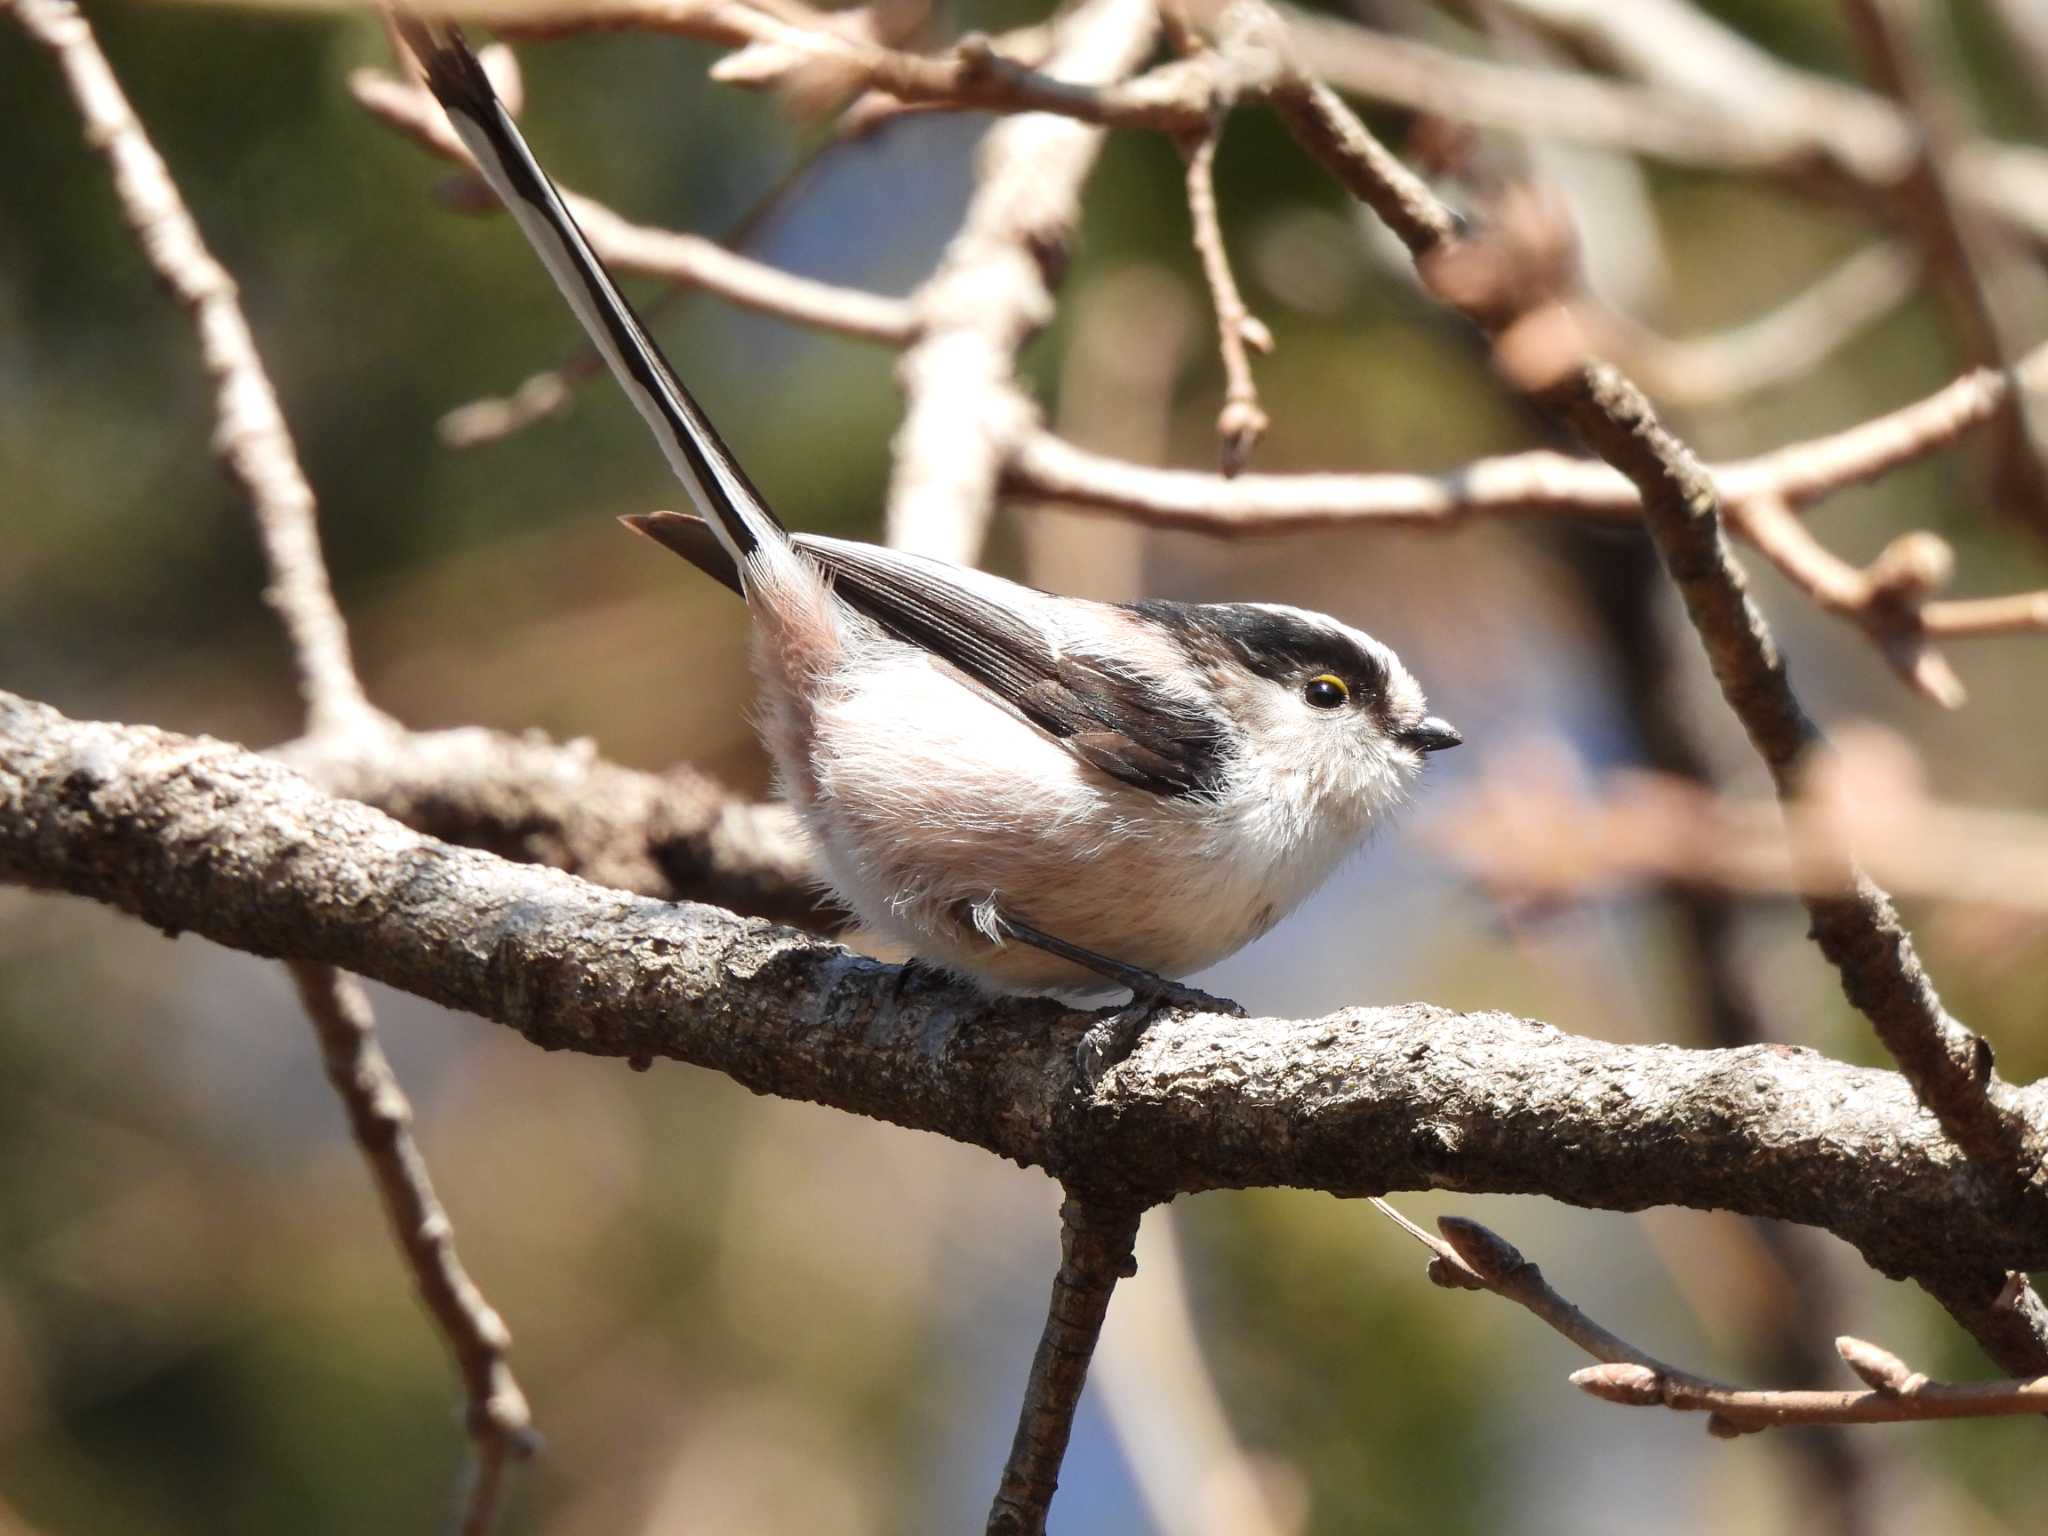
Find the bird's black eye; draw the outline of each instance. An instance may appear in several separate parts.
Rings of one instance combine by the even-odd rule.
[[[1323,710],[1332,710],[1342,707],[1349,699],[1349,689],[1343,681],[1333,674],[1325,673],[1310,680],[1303,688],[1303,699],[1312,707]]]

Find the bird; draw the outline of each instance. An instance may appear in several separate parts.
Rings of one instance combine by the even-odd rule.
[[[654,436],[696,510],[628,516],[621,521],[738,592],[749,608],[760,733],[828,888],[865,928],[910,957],[999,993],[1045,993],[1076,1001],[1126,988],[1132,1000],[1088,1029],[1077,1052],[1082,1077],[1091,1088],[1161,1011],[1234,1007],[1181,982],[1265,933],[1317,889],[1405,798],[1429,756],[1461,742],[1390,647],[1329,615],[1272,603],[1101,602],[1051,594],[978,570],[873,544],[791,531],[776,517],[597,258],[457,28],[401,16],[400,29],[448,119]]]

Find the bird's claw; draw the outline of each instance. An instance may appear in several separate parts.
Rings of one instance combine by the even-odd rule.
[[[1107,1073],[1129,1056],[1148,1027],[1159,1015],[1170,1012],[1211,1013],[1243,1018],[1247,1012],[1237,1003],[1180,983],[1159,979],[1156,983],[1136,992],[1131,1001],[1100,1017],[1088,1027],[1076,1047],[1076,1069],[1085,1092],[1092,1096]]]

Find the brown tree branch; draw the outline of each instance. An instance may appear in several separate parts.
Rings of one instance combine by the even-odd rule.
[[[1614,1403],[1708,1412],[1708,1431],[1723,1439],[1791,1425],[1849,1425],[2032,1414],[2048,1411],[2048,1378],[1957,1384],[1934,1382],[1879,1346],[1845,1335],[1834,1342],[1843,1360],[1872,1387],[1870,1391],[1744,1390],[1664,1363],[1599,1323],[1562,1295],[1515,1246],[1481,1224],[1455,1215],[1439,1218],[1440,1237],[1427,1232],[1378,1199],[1376,1207],[1434,1254],[1427,1271],[1432,1282],[1449,1289],[1483,1290],[1512,1301],[1602,1363],[1573,1373],[1570,1382],[1593,1395]]]
[[[1704,1411],[1737,1431],[1803,1424],[1854,1425],[2038,1414],[2048,1411],[2048,1377],[1957,1384],[1930,1380],[1881,1347],[1847,1335],[1835,1340],[1843,1360],[1873,1386],[1867,1391],[1740,1389],[1707,1382],[1688,1373],[1637,1363],[1609,1364],[1573,1372],[1572,1383],[1602,1400],[1629,1406],[1661,1406],[1680,1411]]]
[[[412,1109],[380,1046],[368,998],[358,982],[330,966],[301,961],[288,966],[318,1036],[326,1071],[350,1118],[352,1132],[372,1165],[374,1181],[427,1308],[454,1354],[470,1405],[468,1430],[476,1444],[476,1468],[459,1527],[464,1536],[484,1536],[494,1525],[504,1459],[529,1455],[537,1445],[528,1404],[505,1359],[511,1341],[508,1329],[468,1275],[455,1248],[452,1224],[433,1191],[430,1175],[411,1131]]]
[[[1042,1536],[1081,1394],[1117,1281],[1135,1272],[1134,1246],[1142,1209],[1095,1202],[1069,1192],[1061,1205],[1061,1262],[1054,1279],[1047,1315],[1034,1357],[1015,1436],[986,1525],[988,1536]]]
[[[1844,11],[1874,79],[1915,130],[1915,154],[1900,189],[1902,203],[1948,299],[1966,362],[2009,369],[2014,357],[2010,327],[1992,293],[1988,270],[1998,256],[1993,234],[1961,197],[1953,172],[1962,128],[1955,102],[1939,83],[1936,59],[1949,39],[1936,34],[1934,16],[1923,8],[1893,0],[1844,0]],[[1992,423],[2000,486],[2007,504],[2041,529],[2048,529],[2048,472],[2032,432],[2022,395],[2009,392]]]
[[[1848,1066],[1784,1046],[1718,1051],[1606,1044],[1497,1014],[1460,1015],[1414,1003],[1301,1021],[1194,1016],[1154,1029],[1093,1100],[1077,1091],[1072,1046],[1089,1019],[1041,999],[984,998],[966,986],[861,959],[829,943],[702,906],[656,902],[426,839],[364,805],[327,797],[279,763],[228,745],[140,727],[72,722],[46,707],[0,695],[0,880],[91,896],[171,931],[186,929],[255,953],[339,966],[515,1028],[539,1045],[647,1061],[661,1055],[724,1071],[751,1088],[935,1132],[1047,1170],[1090,1199],[1135,1207],[1203,1189],[1282,1185],[1356,1196],[1400,1188],[1536,1193],[1604,1210],[1673,1203],[1791,1220],[1837,1232],[1883,1272],[1954,1292],[1978,1285],[1988,1271],[2048,1267],[2048,1195],[2031,1185],[2014,1192],[1977,1177],[1896,1073]],[[2001,1113],[2048,1124],[2048,1089],[1988,1088]]]
[[[587,741],[556,743],[535,732],[517,736],[476,727],[429,733],[402,732],[372,742],[314,737],[286,744],[272,753],[334,794],[364,802],[440,840],[489,851],[514,861],[552,865],[602,885],[668,900],[695,900],[820,931],[841,925],[846,915],[822,893],[793,815],[785,805],[740,801],[706,775],[684,765],[653,775],[607,762]]]
[[[1476,460],[1442,473],[1244,475],[1232,480],[1199,471],[1155,468],[1101,456],[1040,430],[1023,439],[1005,477],[1009,489],[1158,525],[1223,536],[1260,536],[1367,521],[1443,527],[1475,515],[1554,515],[1621,521],[1641,516],[1641,490],[1608,464],[1540,450]],[[1967,373],[1922,399],[1840,431],[1706,469],[1723,501],[1733,503],[1770,495],[1799,508],[1905,467],[1949,446],[1991,418],[2016,381],[2029,394],[2048,396],[2048,344],[2034,349],[2011,376],[1988,368]]]

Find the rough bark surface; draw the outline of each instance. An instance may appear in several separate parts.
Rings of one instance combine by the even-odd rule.
[[[1595,1042],[1528,1019],[1407,1004],[1298,1020],[1186,1016],[1162,1021],[1092,1101],[1078,1092],[1072,1048],[1088,1016],[1039,999],[990,999],[942,977],[880,964],[792,930],[693,904],[667,904],[426,838],[366,805],[332,798],[281,764],[229,744],[134,726],[73,722],[46,707],[0,693],[0,880],[92,896],[174,933],[186,929],[252,953],[333,964],[512,1027],[540,1046],[644,1061],[665,1056],[722,1071],[751,1088],[941,1134],[1049,1172],[1092,1197],[1128,1206],[1215,1187],[1292,1186],[1350,1196],[1416,1187],[1541,1194],[1589,1207],[1626,1211],[1664,1202],[1796,1220],[1841,1234],[1882,1271],[1995,1305],[1988,1281],[2003,1270],[2048,1267],[2048,1200],[1989,1189],[1895,1072],[1853,1067],[1786,1046],[1713,1051]],[[2048,1096],[2009,1089],[2009,1111],[2048,1124]]]

